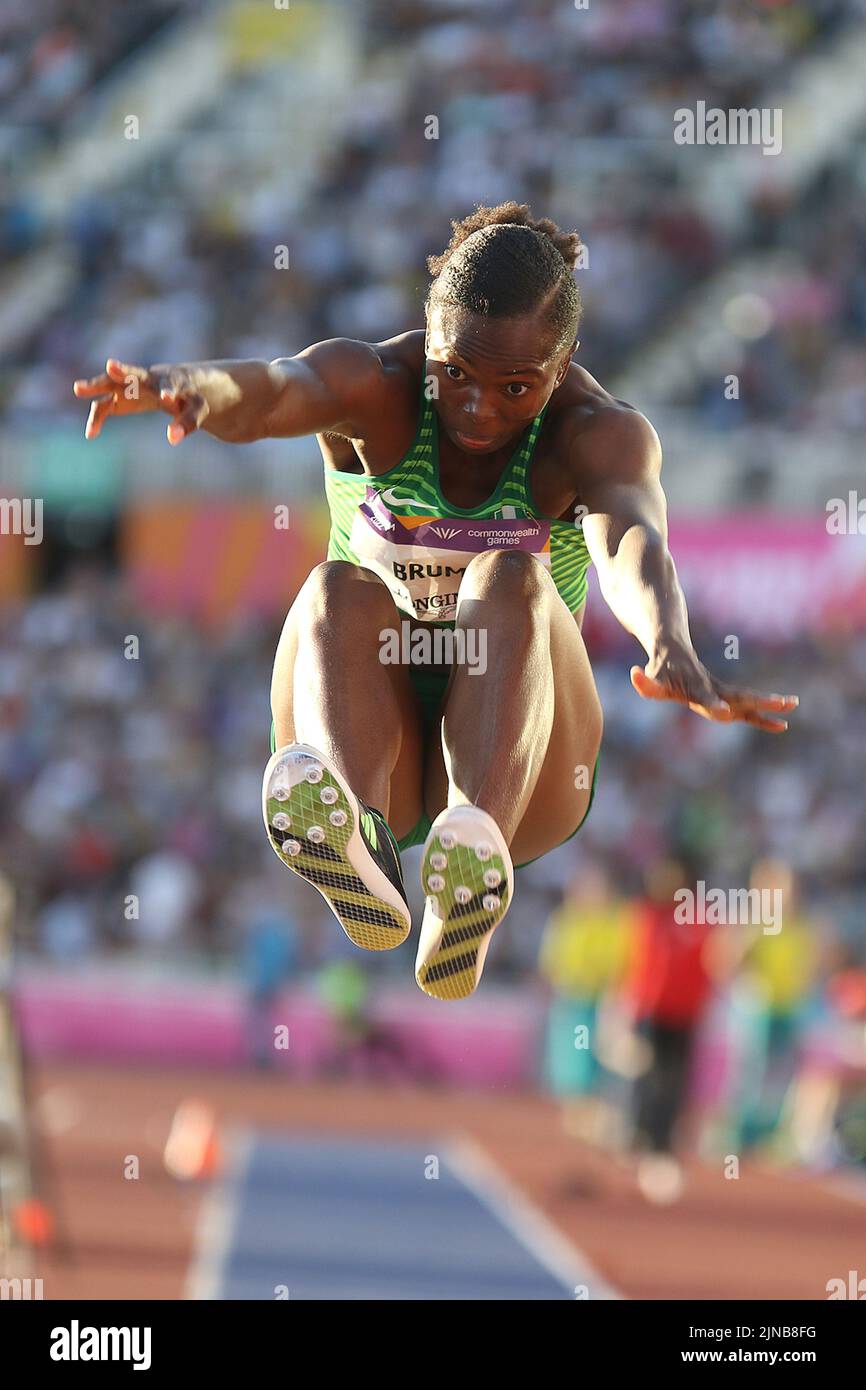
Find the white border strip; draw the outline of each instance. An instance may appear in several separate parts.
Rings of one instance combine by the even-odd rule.
[[[589,1260],[511,1180],[502,1172],[476,1140],[466,1135],[450,1137],[443,1145],[444,1159],[455,1175],[518,1241],[558,1280],[573,1292],[577,1286],[586,1286],[590,1299],[620,1300],[623,1296],[598,1273]]]
[[[247,1170],[254,1139],[252,1130],[232,1129],[221,1136],[224,1169],[222,1177],[215,1180],[201,1201],[193,1244],[193,1249],[183,1295],[185,1300],[210,1301],[221,1299],[226,1262],[237,1227],[240,1187]]]

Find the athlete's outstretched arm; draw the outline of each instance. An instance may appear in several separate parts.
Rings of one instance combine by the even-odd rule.
[[[689,630],[687,607],[668,545],[666,502],[660,481],[661,449],[656,432],[642,414],[622,409],[611,409],[576,437],[573,464],[581,503],[588,509],[582,524],[587,547],[597,570],[602,594],[617,619],[643,646],[649,658],[643,671],[638,665],[631,669],[632,684],[643,698],[677,700],[705,717],[724,722],[740,720],[772,732],[783,732],[787,721],[773,716],[797,707],[797,697],[777,695],[764,696],[723,683],[708,672],[695,651]]]
[[[73,389],[78,397],[92,402],[84,437],[95,438],[107,417],[160,410],[172,417],[166,431],[169,443],[176,444],[199,428],[226,442],[245,443],[268,437],[302,436],[341,426],[354,437],[360,437],[359,421],[370,418],[384,374],[380,358],[371,345],[350,339],[332,339],[317,343],[292,357],[266,361],[214,361],[185,364],[158,364],[147,368],[108,359],[105,372],[90,380],[76,380]]]

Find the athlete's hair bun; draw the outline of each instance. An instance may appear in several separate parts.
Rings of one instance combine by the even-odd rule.
[[[461,220],[451,219],[452,235],[446,250],[439,255],[430,255],[427,259],[427,266],[432,276],[438,276],[455,251],[475,232],[498,225],[523,226],[548,238],[559,253],[568,269],[574,270],[582,243],[579,234],[575,231],[565,232],[549,218],[534,219],[528,204],[509,201],[493,207],[478,204],[475,211]]]

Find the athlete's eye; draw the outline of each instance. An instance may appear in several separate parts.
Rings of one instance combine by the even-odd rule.
[[[457,373],[457,376],[450,377],[451,380],[459,380],[463,375],[462,369],[455,365],[456,364],[445,364],[445,370],[447,374],[452,372]]]
[[[517,398],[518,398],[530,388],[524,383],[513,382],[508,384],[507,392]]]

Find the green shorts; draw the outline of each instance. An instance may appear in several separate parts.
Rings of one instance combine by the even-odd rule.
[[[423,736],[425,748],[435,731],[436,717],[441,699],[448,682],[449,669],[434,671],[409,665],[408,671],[421,708]],[[425,811],[421,816],[415,826],[397,842],[401,851],[424,843],[431,828],[431,822]],[[595,795],[600,757],[599,753],[594,767],[589,800],[586,811],[578,827],[561,844],[565,843],[574,837],[582,827],[589,813]],[[274,723],[272,719],[270,734],[270,753],[276,752]],[[525,867],[543,856],[536,856],[536,858],[514,866],[516,870]]]

